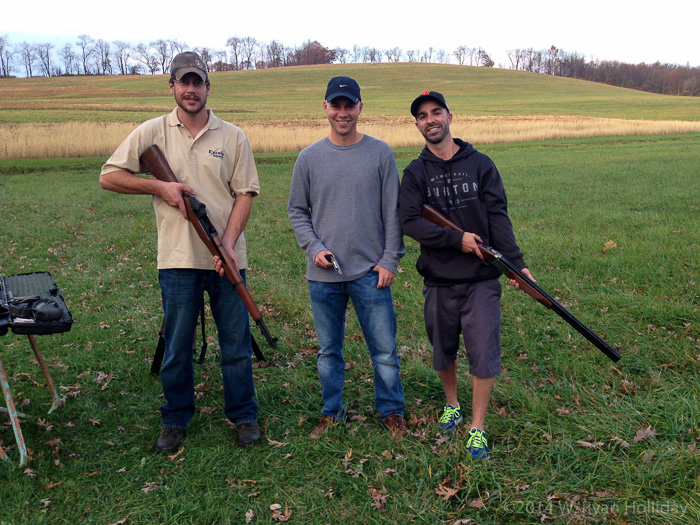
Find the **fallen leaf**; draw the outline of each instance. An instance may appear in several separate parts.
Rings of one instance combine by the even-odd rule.
[[[245,515],[246,519],[245,522],[248,523],[252,520],[255,515],[254,511],[252,509],[248,509],[248,510]]]
[[[628,442],[618,437],[613,435],[611,439],[611,441],[613,441],[619,444],[620,446],[625,447],[629,447],[630,445]]]
[[[603,444],[602,442],[590,442],[579,440],[576,443],[586,448],[593,450],[597,449],[597,448]]]
[[[177,453],[168,456],[168,459],[171,461],[175,460],[175,459],[183,453],[184,449],[184,445],[181,445]]]
[[[481,498],[479,498],[474,500],[469,503],[469,507],[478,509],[482,509],[486,508]]]
[[[642,429],[637,430],[635,437],[633,441],[636,443],[640,441],[648,439],[656,435],[656,430],[649,425]]]
[[[160,485],[160,482],[146,482],[146,484],[141,489],[142,492],[147,493],[158,489]]]
[[[50,482],[45,486],[46,491],[47,490],[50,490],[62,484],[64,482],[62,481],[54,483]]]

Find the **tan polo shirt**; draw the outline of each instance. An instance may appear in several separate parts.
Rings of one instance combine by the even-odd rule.
[[[140,155],[154,143],[160,147],[178,180],[194,189],[198,200],[206,205],[207,215],[222,238],[237,195],[250,193],[259,194],[259,179],[248,139],[240,128],[218,118],[209,109],[209,119],[205,128],[195,137],[190,136],[189,131],[178,121],[177,108],[169,114],[144,122],[129,135],[102,167],[101,175],[118,170],[125,170],[135,174],[143,172],[139,162]],[[169,207],[160,197],[154,196],[153,201],[158,233],[158,269],[184,268],[195,269],[213,269],[212,256],[191,225],[182,215],[178,208]],[[234,248],[241,269],[248,268],[245,237],[241,234]]]

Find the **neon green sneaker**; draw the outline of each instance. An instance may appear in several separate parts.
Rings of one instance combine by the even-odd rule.
[[[462,422],[462,416],[461,411],[459,407],[456,408],[448,404],[439,420],[440,426],[440,431],[446,432],[450,432],[454,431],[457,425]]]
[[[467,445],[474,459],[487,459],[490,457],[486,435],[484,431],[476,428],[472,428],[469,433],[469,438]]]

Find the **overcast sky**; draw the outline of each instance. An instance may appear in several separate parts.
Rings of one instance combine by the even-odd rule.
[[[28,0],[4,2],[0,20],[0,35],[9,37],[10,42],[55,43],[56,51],[66,43],[75,43],[78,35],[86,34],[95,39],[148,43],[160,39],[175,39],[190,46],[223,51],[230,36],[249,36],[266,43],[276,39],[287,47],[298,46],[307,40],[317,40],[326,48],[366,46],[383,50],[396,47],[406,50],[444,49],[449,55],[460,45],[483,48],[498,65],[509,66],[506,50],[518,48],[548,49],[552,45],[569,52],[579,52],[588,59],[615,60],[628,63],[655,62],[700,66],[700,46],[698,40],[700,0],[686,0],[650,3],[626,0],[589,0],[581,3],[549,0],[518,1],[512,0],[471,2],[467,0],[438,2],[407,0],[357,0],[344,3],[314,0],[260,0],[256,1],[214,0],[191,2],[148,0],[122,0],[102,3],[91,0]]]

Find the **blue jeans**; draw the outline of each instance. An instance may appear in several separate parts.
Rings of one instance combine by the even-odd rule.
[[[323,414],[338,418],[344,417],[343,390],[345,378],[345,362],[343,354],[346,315],[348,300],[352,300],[373,364],[376,409],[382,419],[394,414],[402,415],[405,404],[399,372],[399,362],[396,343],[396,320],[390,287],[377,289],[378,273],[371,271],[364,276],[353,281],[332,283],[309,281],[310,299],[319,345],[317,365],[322,388]]]
[[[205,291],[209,294],[211,310],[216,324],[221,352],[221,367],[223,380],[225,416],[235,424],[257,422],[257,408],[252,370],[251,342],[250,327],[247,309],[230,282],[212,270],[182,269],[168,269],[158,271],[165,316],[165,353],[161,376],[163,392],[166,402],[161,408],[163,427],[185,429],[194,415],[195,407],[193,356],[193,347],[202,298]],[[245,282],[245,270],[240,270],[241,276]]]

